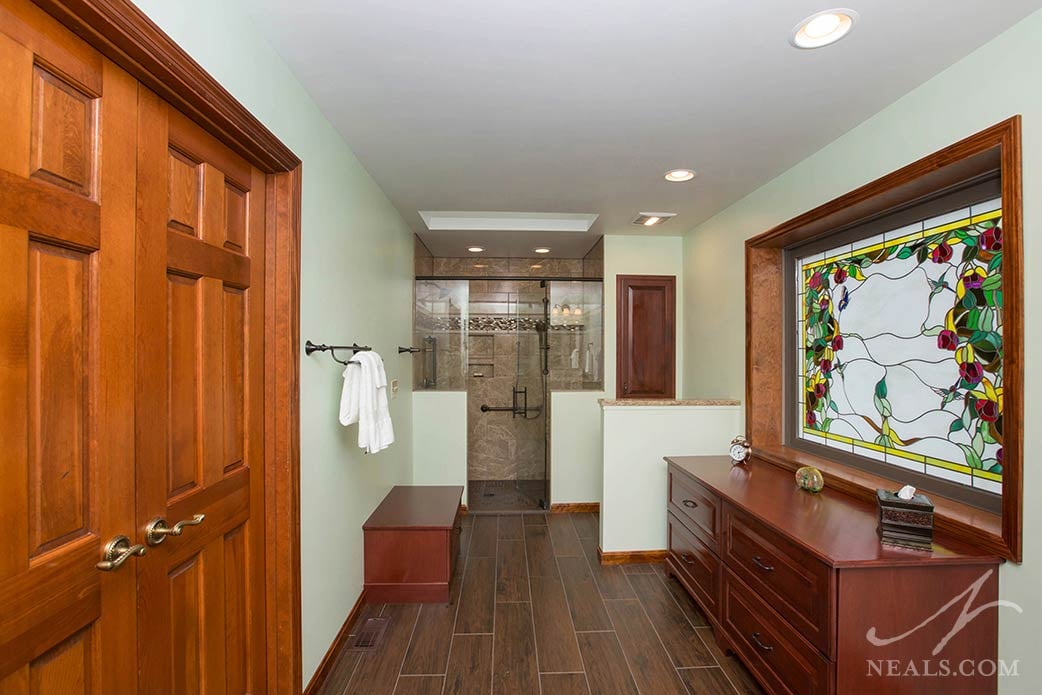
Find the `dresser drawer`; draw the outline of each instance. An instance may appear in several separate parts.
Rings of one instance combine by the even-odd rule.
[[[714,551],[718,550],[718,531],[720,524],[720,510],[721,502],[717,496],[701,485],[684,475],[669,469],[669,509],[684,523],[707,545]]]
[[[777,695],[827,695],[829,688],[831,664],[813,647],[805,641],[795,629],[773,611],[767,603],[729,570],[724,570],[721,621],[736,650],[744,657],[746,664],[768,691]]]
[[[719,604],[721,573],[721,563],[714,553],[694,535],[670,512],[668,516],[668,549],[671,565],[676,568],[685,584],[694,595],[703,609],[715,619],[719,617]]]
[[[827,656],[832,657],[833,593],[833,573],[830,567],[802,548],[735,507],[726,504],[723,511],[725,535],[721,557],[728,568],[744,580],[756,593],[767,601],[805,637]]]

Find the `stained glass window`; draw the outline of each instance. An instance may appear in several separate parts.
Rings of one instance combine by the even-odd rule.
[[[797,431],[799,438],[983,491],[1002,494],[1003,376],[1002,218],[1001,199],[993,199],[819,253],[795,258],[798,384]]]

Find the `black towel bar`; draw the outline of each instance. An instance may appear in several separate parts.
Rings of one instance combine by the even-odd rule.
[[[305,353],[309,356],[316,352],[329,352],[333,360],[343,365],[354,364],[358,364],[339,359],[334,352],[337,350],[350,350],[354,353],[365,351],[371,351],[371,347],[356,344],[348,345],[337,345],[315,344],[308,339],[305,344]]]

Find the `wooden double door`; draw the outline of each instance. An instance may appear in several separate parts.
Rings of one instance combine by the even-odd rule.
[[[265,691],[264,461],[264,293],[265,176],[27,0],[0,0],[0,603],[0,694],[257,693]]]

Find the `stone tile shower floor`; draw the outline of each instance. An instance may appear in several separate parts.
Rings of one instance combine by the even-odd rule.
[[[540,501],[545,499],[545,480],[468,480],[467,510],[473,513],[511,511],[516,512],[541,511]]]

